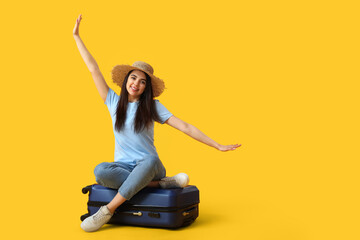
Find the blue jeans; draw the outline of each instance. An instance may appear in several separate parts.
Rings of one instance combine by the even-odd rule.
[[[99,164],[95,167],[94,172],[96,178],[96,182],[101,185],[110,188],[117,189],[121,196],[128,200],[132,198],[135,194],[145,187],[152,181],[159,180],[166,176],[166,171],[162,163],[158,157],[153,156],[149,156],[141,160],[136,161],[136,165],[133,169],[129,166],[121,162],[103,162]]]

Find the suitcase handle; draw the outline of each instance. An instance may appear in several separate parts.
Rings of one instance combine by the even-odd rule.
[[[85,194],[89,192],[90,191],[91,191],[93,185],[89,185],[87,186],[82,189],[82,193]]]

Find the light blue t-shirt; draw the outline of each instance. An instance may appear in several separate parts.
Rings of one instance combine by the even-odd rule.
[[[115,130],[116,114],[116,110],[117,106],[120,96],[115,93],[110,87],[105,102],[107,106],[111,116],[113,127],[114,134],[115,138],[115,147],[114,162],[122,162],[128,164],[132,168],[134,168],[137,161],[144,158],[145,155],[150,155],[158,157],[156,149],[154,145],[154,120],[149,128],[149,129],[144,128],[140,133],[134,133],[134,121],[139,102],[128,102],[128,104],[126,116],[126,120],[124,126],[119,133]],[[164,124],[167,119],[173,115],[159,101],[160,100],[155,99],[155,105],[159,116],[161,120],[160,124]]]

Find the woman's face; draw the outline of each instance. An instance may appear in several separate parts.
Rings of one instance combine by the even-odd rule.
[[[141,95],[144,91],[146,86],[146,77],[145,73],[139,70],[133,70],[129,76],[127,81],[126,88],[128,92],[128,101],[130,102],[134,102],[138,101]]]

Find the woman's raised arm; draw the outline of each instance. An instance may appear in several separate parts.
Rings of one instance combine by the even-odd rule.
[[[79,25],[82,18],[82,15],[80,14],[76,21],[75,27],[74,27],[73,31],[73,35],[76,42],[77,46],[84,61],[92,75],[93,78],[97,89],[100,95],[104,102],[105,102],[107,94],[108,94],[109,88],[97,64],[95,60],[89,52],[85,46],[79,35]]]
[[[222,145],[216,142],[207,136],[202,132],[194,126],[181,120],[173,115],[165,122],[165,123],[183,132],[196,140],[215,148],[218,150],[223,151],[235,150],[237,148],[241,146],[241,144],[229,145]]]

